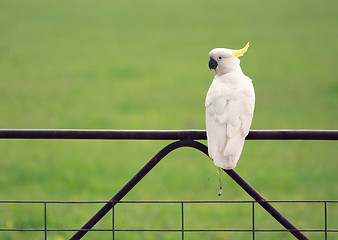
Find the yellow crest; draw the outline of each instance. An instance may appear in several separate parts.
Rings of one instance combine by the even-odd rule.
[[[249,42],[248,42],[245,47],[239,50],[230,50],[234,57],[239,57],[243,56],[246,51],[248,50],[249,46]]]

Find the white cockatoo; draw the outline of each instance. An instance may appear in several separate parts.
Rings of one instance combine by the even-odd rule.
[[[216,48],[210,51],[209,55],[210,59],[209,64],[209,68],[215,70],[215,76],[211,85],[207,93],[205,104],[206,110],[206,125],[209,155],[213,160],[215,165],[223,169],[233,169],[236,165],[240,157],[243,147],[245,139],[249,132],[253,116],[255,100],[255,95],[252,80],[243,73],[240,64],[238,57],[242,56],[247,51],[249,43],[243,49],[235,50],[223,48]]]

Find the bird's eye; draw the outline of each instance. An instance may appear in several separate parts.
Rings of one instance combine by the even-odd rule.
[[[220,55],[219,59],[221,60],[222,58]]]

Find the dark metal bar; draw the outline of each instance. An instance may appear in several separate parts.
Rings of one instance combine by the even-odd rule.
[[[184,204],[185,203],[181,202],[181,221],[182,235],[182,240],[184,240]]]
[[[324,222],[325,226],[325,240],[327,240],[327,202],[324,202],[324,214],[325,222],[324,220],[325,224]]]
[[[88,231],[90,229],[108,213],[112,207],[113,207],[133,188],[152,168],[156,166],[159,161],[172,151],[178,148],[183,147],[192,147],[197,149],[202,148],[206,148],[206,153],[207,155],[207,150],[206,146],[198,142],[192,141],[188,141],[185,140],[181,141],[177,141],[170,144],[164,148],[159,152],[139,171],[116,195],[97,212],[79,231],[70,238],[72,240],[77,240],[82,238]]]
[[[113,207],[112,210],[112,239],[114,240],[115,238],[115,207]]]
[[[108,139],[123,140],[206,140],[206,130],[86,130],[64,129],[66,130],[56,129],[0,129],[0,139],[99,139],[104,140]],[[246,139],[249,140],[338,140],[338,130],[251,130]]]
[[[247,140],[338,140],[338,130],[251,130],[248,135],[246,139]]]
[[[206,132],[198,130],[169,130],[171,131],[163,130],[80,130],[64,129],[66,130],[54,129],[49,130],[47,129],[2,129],[0,132],[0,138],[15,139],[100,139],[105,140],[105,139],[128,140],[199,140],[206,139]]]
[[[44,230],[45,240],[47,240],[47,205],[48,204],[44,203]]]
[[[252,229],[184,229],[185,232],[252,232]],[[113,231],[118,232],[182,232],[182,229],[116,229]],[[0,227],[0,232],[45,232],[45,231],[44,229],[1,229]],[[80,231],[84,229],[47,229],[46,232],[69,232]],[[289,230],[285,229],[256,229],[255,232],[289,232]],[[299,231],[306,232],[310,232],[323,233],[326,231],[323,229],[299,229]],[[86,229],[87,231],[96,232],[110,232],[113,230],[109,228],[110,229]],[[338,233],[338,229],[328,229],[327,232],[330,233]]]
[[[36,200],[38,201],[24,200],[19,201],[17,200],[0,200],[0,204],[5,203],[19,203],[24,204],[29,203],[36,204],[40,203],[55,204],[78,204],[99,203],[107,203],[110,201],[42,201]],[[240,200],[188,200],[182,202],[186,203],[195,204],[204,203],[251,203],[256,201]],[[269,200],[270,203],[322,203],[324,204],[325,202],[330,203],[338,203],[338,200]],[[144,203],[146,204],[161,203],[165,204],[170,203],[180,203],[183,201],[160,200],[162,201],[153,200],[145,201],[139,200],[137,201],[121,201],[118,203],[123,203],[127,204],[134,203]]]
[[[249,232],[247,233],[252,232],[252,229],[184,229],[185,232]],[[114,231],[119,232],[182,232],[182,229],[117,229]],[[289,230],[285,229],[258,229],[254,231],[257,232],[289,232]],[[321,233],[325,231],[326,230],[312,229],[302,229],[299,231],[308,232],[312,232]],[[106,229],[92,229],[88,231],[110,231],[112,230]],[[337,233],[338,231],[338,230],[328,230],[328,232]],[[74,231],[73,229],[71,230],[66,230],[69,231]],[[59,231],[63,231],[65,230],[61,230]]]
[[[0,200],[0,204],[5,203],[29,203],[36,204],[40,203],[55,204],[65,204],[63,203],[72,204],[78,204],[99,203],[107,203],[110,201],[43,201],[19,200],[21,201],[15,200]],[[331,203],[338,203],[338,200],[269,200],[270,203],[326,203],[324,202]],[[238,203],[251,203],[256,201],[240,200],[188,200],[182,202],[187,203]],[[175,201],[165,200],[157,201],[152,200],[146,201],[139,200],[137,201],[121,201],[118,203],[123,203],[127,204],[132,203],[147,203],[151,204],[156,203],[180,203],[183,201]]]
[[[223,170],[239,185],[254,199],[269,213],[292,234],[298,239],[304,240],[308,240],[308,238],[301,232],[290,222],[276,209],[258,193],[255,189],[240,176],[235,170],[231,169],[232,170]]]
[[[251,205],[252,203],[252,230],[253,240],[255,240],[255,215],[254,204],[256,203],[252,202]]]

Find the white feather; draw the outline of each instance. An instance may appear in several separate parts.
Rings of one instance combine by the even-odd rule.
[[[232,169],[236,166],[242,151],[245,139],[249,131],[253,115],[255,99],[254,91],[251,79],[244,75],[239,65],[239,60],[236,58],[228,58],[224,62],[232,68],[224,66],[222,61],[218,61],[218,66],[216,69],[216,75],[208,91],[205,103],[206,111],[206,127],[209,151],[209,155],[213,160],[215,165],[224,169]],[[214,55],[218,56],[220,52],[214,53],[210,51],[210,58],[217,59]],[[235,68],[237,62],[239,67]],[[233,59],[233,62],[229,61]]]

